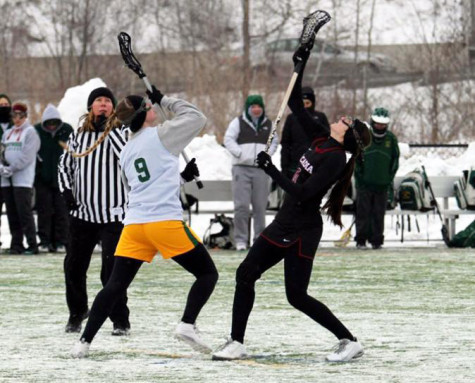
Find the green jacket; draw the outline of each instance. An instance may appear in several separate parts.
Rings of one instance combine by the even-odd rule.
[[[355,181],[356,189],[362,190],[381,191],[387,190],[388,186],[391,185],[399,166],[399,151],[397,138],[392,132],[388,131],[383,138],[376,138],[372,135],[372,144],[363,152],[363,162],[360,158],[356,163],[355,170]]]
[[[64,149],[60,146],[59,141],[67,142],[69,135],[73,132],[73,128],[68,124],[63,122],[61,126],[53,133],[47,131],[43,128],[41,123],[36,124],[35,127],[40,137],[41,145],[37,155],[35,184],[40,183],[53,187],[58,187],[58,166],[59,160],[64,151]]]

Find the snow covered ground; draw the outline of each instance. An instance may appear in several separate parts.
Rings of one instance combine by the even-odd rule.
[[[473,336],[475,329],[475,314],[473,273],[475,262],[472,249],[450,250],[443,248],[411,247],[378,251],[326,248],[321,250],[316,258],[309,293],[327,304],[361,341],[365,348],[365,356],[352,363],[337,365],[324,362],[325,355],[330,352],[336,340],[330,333],[294,309],[286,302],[281,264],[270,270],[257,284],[255,306],[250,318],[245,344],[252,359],[238,362],[213,362],[209,356],[197,354],[173,338],[173,331],[180,318],[192,278],[173,262],[156,258],[152,264],[143,266],[129,291],[132,331],[128,338],[111,337],[112,324],[107,320],[92,345],[90,359],[72,360],[68,355],[79,335],[63,333],[67,317],[61,255],[19,256],[0,256],[0,324],[0,383],[105,382],[220,382],[347,382],[364,383],[388,382],[407,383],[472,383],[475,379]],[[214,293],[197,321],[203,336],[213,347],[218,347],[229,333],[235,270],[244,256],[236,252],[211,252],[221,276]],[[100,256],[95,256],[92,261],[88,281],[90,303],[100,287],[99,276]]]

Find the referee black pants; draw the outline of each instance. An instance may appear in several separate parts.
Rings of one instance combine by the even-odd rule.
[[[100,240],[102,248],[102,264],[100,277],[103,286],[105,286],[112,272],[115,259],[115,252],[123,227],[122,223],[116,222],[101,224],[93,223],[71,217],[70,224],[70,240],[67,247],[67,251],[64,263],[64,268],[66,287],[66,300],[71,316],[78,316],[87,312],[88,308],[88,300],[86,279],[89,266],[94,248]],[[109,317],[116,327],[125,328],[130,328],[129,317],[129,310],[127,306],[127,296],[125,290],[118,298],[110,313]]]

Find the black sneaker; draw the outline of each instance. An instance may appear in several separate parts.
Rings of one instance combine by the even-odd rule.
[[[382,248],[382,245],[380,244],[372,244],[372,249],[374,250],[378,250]]]
[[[78,315],[70,315],[68,322],[65,328],[65,332],[68,333],[78,333],[81,331],[82,325],[82,321],[88,317],[89,315],[89,309],[86,313]]]
[[[34,255],[39,254],[39,250],[37,246],[33,247],[27,247],[29,248],[25,249],[24,254],[27,255]]]
[[[24,250],[17,249],[13,248],[8,249],[8,254],[13,255],[19,255],[23,254]]]

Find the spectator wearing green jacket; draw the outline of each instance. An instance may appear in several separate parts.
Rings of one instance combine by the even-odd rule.
[[[42,118],[42,122],[35,125],[35,129],[37,130],[41,143],[36,164],[35,184],[36,194],[36,204],[38,219],[38,235],[40,239],[40,250],[50,252],[63,251],[67,241],[69,223],[68,220],[68,212],[58,186],[58,166],[59,160],[64,151],[60,142],[67,142],[69,136],[73,130],[69,124],[63,122],[59,112],[54,105],[48,104],[43,113]]]
[[[384,242],[384,219],[388,198],[388,190],[391,186],[399,165],[399,151],[397,138],[388,128],[390,121],[389,113],[387,109],[380,107],[374,110],[370,120],[372,136],[372,144],[364,150],[364,154],[356,164],[355,171],[355,181],[357,194],[356,201],[356,235],[355,240],[358,248],[365,249],[367,240],[371,245],[373,249],[380,249]]]

